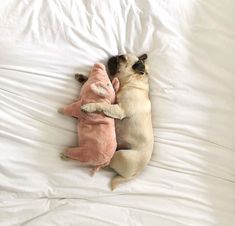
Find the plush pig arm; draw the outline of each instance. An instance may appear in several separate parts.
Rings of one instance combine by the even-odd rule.
[[[60,112],[66,115],[71,116],[78,118],[79,118],[80,114],[81,103],[82,101],[80,100],[78,101],[73,103],[67,106],[62,109],[60,109]]]

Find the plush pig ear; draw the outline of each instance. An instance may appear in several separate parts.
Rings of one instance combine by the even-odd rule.
[[[96,82],[96,83],[91,84],[91,90],[96,94],[99,96],[104,97],[106,97],[108,94],[107,88],[104,84],[100,82]]]
[[[115,77],[112,81],[113,89],[114,87],[115,92],[118,92],[120,86],[120,82],[119,82],[118,78]]]

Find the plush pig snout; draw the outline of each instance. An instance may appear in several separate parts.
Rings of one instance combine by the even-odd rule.
[[[105,72],[106,74],[106,70],[104,65],[100,63],[96,63],[93,67],[92,71],[94,72],[101,71]]]

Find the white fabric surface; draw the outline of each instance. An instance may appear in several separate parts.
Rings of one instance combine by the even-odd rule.
[[[233,226],[235,221],[235,54],[235,0],[158,0],[154,1],[130,0],[82,0],[9,0],[0,2],[0,186],[0,226],[27,225],[27,226],[82,225],[185,226]],[[148,53],[149,57],[152,111],[155,140],[154,152],[151,161],[138,178],[119,187],[112,193],[109,188],[109,182],[114,173],[110,170],[102,170],[91,178],[88,169],[73,161],[67,162],[61,161],[59,155],[66,147],[77,145],[76,120],[56,113],[58,108],[75,100],[79,92],[79,86],[73,76],[75,72],[87,73],[95,62],[106,62],[109,56],[132,51],[137,54]]]

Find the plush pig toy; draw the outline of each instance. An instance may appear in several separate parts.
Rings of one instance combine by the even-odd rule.
[[[60,110],[61,113],[78,118],[79,120],[78,127],[78,131],[79,147],[70,148],[66,150],[66,152],[62,154],[62,156],[77,160],[84,163],[94,166],[93,173],[101,168],[108,165],[117,147],[115,130],[114,119],[106,116],[102,113],[86,113],[81,110],[81,106],[88,103],[101,102],[105,102],[112,105],[115,101],[115,92],[117,92],[119,88],[119,80],[116,78],[114,78],[111,84],[104,65],[100,63],[96,63],[93,67],[89,75],[88,80],[84,84],[81,89],[80,95],[78,100],[70,105]]]

